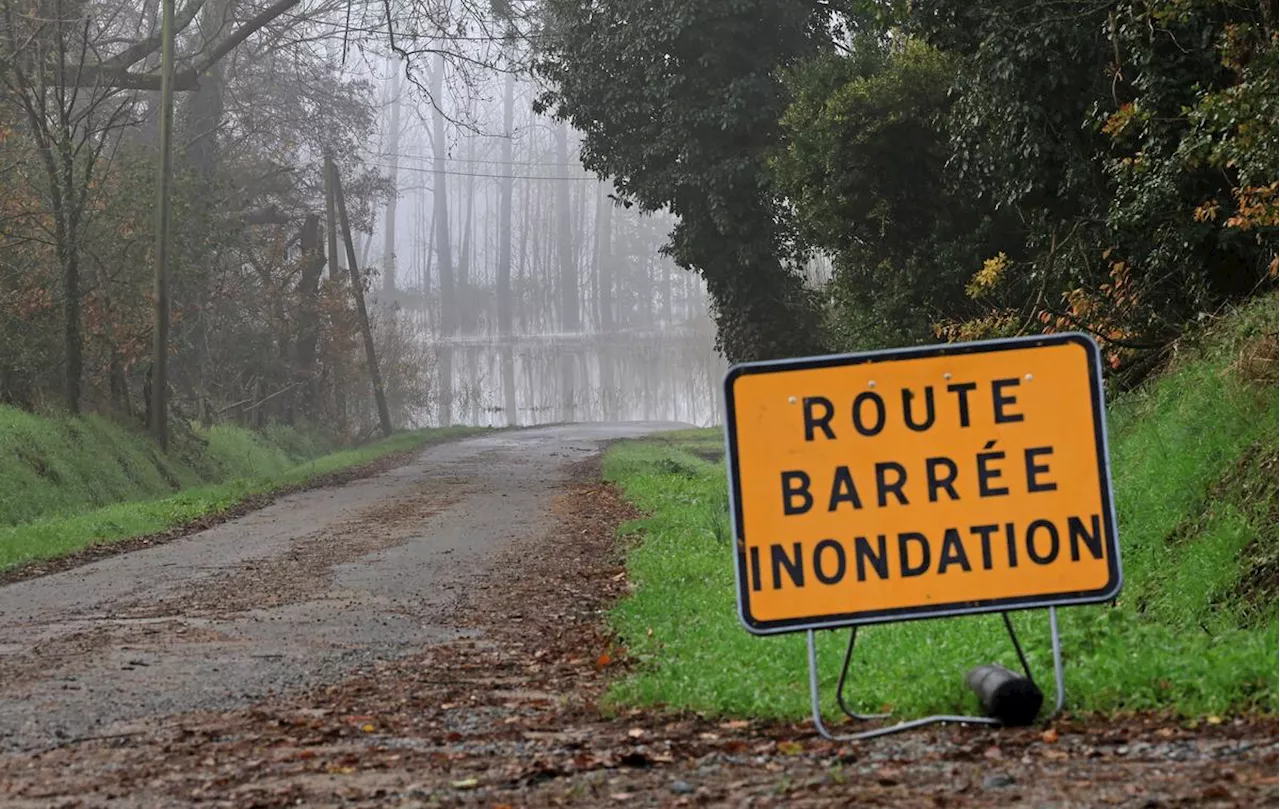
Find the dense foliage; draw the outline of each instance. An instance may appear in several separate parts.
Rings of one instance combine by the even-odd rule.
[[[604,0],[553,1],[543,72],[555,86],[548,102],[584,130],[592,167],[617,177],[619,190],[648,208],[668,207],[682,218],[671,248],[680,261],[704,274],[721,305],[721,339],[733,359],[810,349],[815,341],[845,349],[1073,329],[1088,330],[1101,340],[1112,364],[1141,375],[1189,322],[1229,301],[1274,286],[1276,274],[1277,50],[1275,5],[1218,0],[1130,0],[1100,3],[1004,0],[808,4],[787,0],[674,0],[646,5]],[[808,252],[830,256],[835,273],[825,285],[828,329],[816,336],[789,269]],[[754,339],[747,334],[804,335],[801,345]]]
[[[638,4],[629,0],[549,0],[541,73],[556,87],[539,102],[583,132],[582,161],[586,167],[613,178],[620,197],[649,211],[668,209],[679,217],[667,250],[680,265],[702,273],[713,299],[721,346],[731,360],[810,353],[821,347],[813,305],[797,276],[793,238],[778,195],[771,190],[765,166],[786,100],[777,70],[819,47],[828,15],[819,7],[764,0],[701,3],[680,0]]]
[[[176,424],[217,417],[252,423],[308,421],[358,431],[369,421],[368,384],[360,359],[349,282],[320,280],[326,260],[320,247],[320,216],[325,208],[318,156],[327,148],[348,156],[377,129],[377,101],[370,83],[351,80],[321,53],[288,45],[291,22],[257,33],[178,92],[172,202],[170,392]],[[154,91],[154,38],[136,34],[154,23],[145,8],[106,2],[82,4],[40,4],[41,14],[6,7],[0,42],[0,403],[115,413],[125,421],[146,421],[152,347],[158,104]],[[207,43],[263,10],[212,2],[184,5],[183,18],[196,20],[178,42],[179,66],[199,63]],[[367,221],[386,184],[367,168],[349,160],[342,166],[355,225]],[[422,382],[396,374],[390,379],[402,404],[411,402]],[[378,336],[386,348],[395,342],[397,325],[386,317]],[[142,62],[142,73],[125,73],[132,60]]]

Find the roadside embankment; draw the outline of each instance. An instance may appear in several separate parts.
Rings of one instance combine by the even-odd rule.
[[[1108,416],[1125,585],[1116,605],[1061,609],[1069,710],[1080,713],[1171,712],[1192,721],[1217,721],[1223,714],[1275,713],[1277,695],[1277,468],[1276,297],[1267,296],[1181,341],[1166,369],[1139,389],[1112,398]],[[737,618],[721,433],[709,430],[665,435],[613,447],[603,470],[648,517],[631,526],[637,536],[626,564],[635,591],[612,612],[611,621],[639,667],[609,693],[614,706],[659,705],[723,715],[775,718],[802,718],[809,710],[802,636],[759,638],[745,632]],[[1017,660],[997,615],[876,626],[860,631],[850,692],[861,711],[891,709],[898,717],[977,709],[963,684],[964,671],[993,660],[1017,668]],[[1045,611],[1030,611],[1013,615],[1034,670],[1047,680],[1052,670]],[[819,633],[824,692],[833,696],[847,633]]]
[[[244,510],[280,492],[323,483],[333,475],[357,476],[368,464],[436,442],[476,432],[464,427],[410,431],[354,448],[339,449],[332,439],[317,431],[275,426],[259,432],[232,426],[215,426],[182,436],[166,454],[146,436],[98,416],[68,417],[38,415],[0,406],[0,578],[13,578],[14,568],[83,551],[90,547],[196,527]]]

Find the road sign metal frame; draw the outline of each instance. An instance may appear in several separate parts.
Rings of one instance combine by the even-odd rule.
[[[850,734],[835,735],[824,725],[821,710],[815,635],[816,630],[806,630],[807,655],[812,718],[816,729],[821,736],[831,741],[860,741],[936,724],[978,724],[998,727],[1003,723],[991,717],[955,715],[935,715]],[[1055,707],[1051,717],[1061,713],[1065,705],[1065,689],[1060,638],[1056,607],[1048,607],[1055,680]],[[847,680],[847,671],[852,655],[858,624],[851,627],[850,641],[837,687],[837,701],[843,712],[856,721],[867,721],[886,718],[891,714],[860,714],[849,709],[844,697],[843,688]],[[1035,681],[1006,612],[1002,613],[1006,626],[1028,679]]]
[[[1101,354],[1097,344],[1089,335],[1078,332],[1060,333],[917,347],[742,363],[729,368],[723,380],[726,470],[729,484],[730,513],[732,524],[736,599],[739,619],[748,631],[759,636],[878,623],[1039,608],[1112,602],[1123,586],[1123,568],[1118,550],[1117,525],[1108,448]],[[1102,507],[1100,515],[1109,551],[1108,564],[1112,566],[1109,586],[1099,591],[998,599],[979,603],[901,608],[809,619],[753,620],[748,611],[746,588],[747,573],[738,466],[739,462],[733,383],[738,377],[761,372],[853,366],[894,360],[952,356],[1059,345],[1076,344],[1085,348],[1090,370],[1091,395]]]
[[[856,722],[888,718],[889,714],[862,714],[849,709],[844,694],[858,626],[928,618],[1000,612],[1028,678],[1034,680],[1007,614],[1009,610],[1048,608],[1055,683],[1055,706],[1052,716],[1061,713],[1065,706],[1065,686],[1057,606],[1112,602],[1123,586],[1123,572],[1119,548],[1105,414],[1101,354],[1095,341],[1086,334],[1074,332],[1057,334],[844,354],[738,364],[729,369],[723,381],[726,467],[729,480],[730,513],[733,525],[735,586],[739,619],[751,634],[766,635],[805,631],[812,719],[820,736],[833,741],[855,741],[869,739],[930,725],[951,723],[1001,726],[1000,720],[986,716],[935,715],[845,735],[832,734],[822,719],[815,631],[850,627],[851,634],[837,688],[837,702],[844,713]],[[1038,597],[1005,599],[967,606],[953,605],[943,608],[909,608],[862,615],[838,616],[817,621],[793,620],[774,621],[765,626],[751,620],[746,608],[744,584],[746,579],[733,384],[740,375],[772,370],[849,366],[898,359],[910,359],[1054,345],[1074,342],[1085,347],[1089,365],[1094,428],[1102,501],[1102,514],[1112,574],[1110,586],[1099,592]]]

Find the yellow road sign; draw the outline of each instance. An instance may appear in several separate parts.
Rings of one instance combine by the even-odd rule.
[[[1108,466],[1100,358],[1096,343],[1081,334],[1064,334],[858,354],[743,364],[732,367],[725,379],[726,428],[740,615],[748,630],[762,634],[907,619],[1112,600],[1122,581]]]

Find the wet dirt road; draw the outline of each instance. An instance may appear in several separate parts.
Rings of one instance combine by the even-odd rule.
[[[111,557],[63,572],[0,587],[0,751],[31,751],[91,738],[126,736],[148,717],[194,710],[232,708],[284,692],[320,684],[466,633],[449,619],[466,578],[515,537],[546,532],[551,494],[565,480],[572,463],[597,452],[603,441],[681,425],[633,423],[617,425],[578,425],[499,433],[429,448],[409,464],[347,485],[290,495],[261,510],[171,543]]]
[[[826,742],[808,722],[742,721],[641,709],[601,710],[608,685],[636,665],[604,622],[604,613],[629,590],[618,527],[640,515],[614,488],[601,482],[597,445],[619,429],[571,427],[497,435],[429,450],[414,462],[380,477],[296,497],[197,537],[0,589],[0,725],[9,734],[0,753],[0,806],[18,809],[201,807],[380,807],[833,806],[1065,809],[1275,806],[1279,797],[1275,718],[1230,718],[1208,727],[1152,715],[1108,720],[1067,716],[1027,729],[941,727],[860,743]]]

